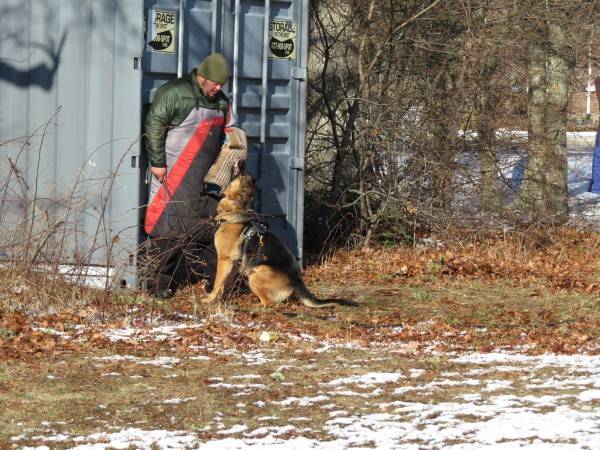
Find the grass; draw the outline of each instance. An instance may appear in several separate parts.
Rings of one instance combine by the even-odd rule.
[[[374,370],[390,372],[407,370],[408,360],[390,358],[372,362],[370,356],[361,351],[339,350],[324,354],[314,354],[299,346],[292,357],[279,357],[274,361],[254,367],[243,364],[234,358],[226,358],[217,364],[213,361],[185,361],[169,369],[152,366],[142,366],[133,362],[113,362],[87,358],[71,357],[38,363],[36,374],[32,376],[30,365],[23,363],[1,367],[2,398],[0,420],[7,425],[0,433],[0,443],[28,428],[37,429],[43,421],[52,423],[54,432],[75,435],[89,435],[101,425],[108,428],[139,424],[143,427],[198,430],[211,423],[213,429],[218,416],[225,430],[238,423],[241,415],[250,429],[265,426],[258,419],[262,417],[278,417],[268,422],[272,426],[283,426],[290,423],[293,418],[306,415],[310,416],[311,424],[322,424],[328,417],[328,409],[316,410],[310,398],[316,399],[315,404],[335,403],[336,408],[348,411],[359,411],[364,405],[364,398],[345,395],[328,398],[325,402],[318,400],[323,385],[332,379],[356,374],[354,363],[360,361],[368,365],[362,370]],[[271,375],[279,370],[285,377],[280,382]],[[176,398],[189,400],[177,404],[166,402]],[[357,389],[358,394],[371,392],[373,388]],[[208,439],[217,435],[207,431],[202,434]],[[240,378],[249,375],[257,378]],[[330,372],[334,364],[335,373]],[[253,386],[245,390],[244,385]],[[282,362],[287,366],[281,369]]]
[[[409,405],[451,405],[464,396],[477,396],[484,404],[499,396],[510,395],[522,398],[557,394],[552,389],[532,387],[531,380],[554,380],[573,375],[566,369],[527,366],[527,370],[497,371],[497,365],[488,365],[477,376],[469,373],[482,367],[474,364],[459,365],[442,356],[413,356],[354,348],[316,352],[318,344],[300,343],[258,347],[268,357],[259,364],[250,364],[241,354],[217,355],[207,360],[182,358],[179,363],[166,368],[141,363],[149,359],[117,361],[102,359],[106,352],[44,359],[34,362],[19,361],[0,366],[0,420],[5,426],[0,429],[0,443],[18,442],[19,446],[34,446],[44,442],[57,449],[72,447],[74,437],[133,428],[149,430],[182,430],[195,434],[200,441],[216,440],[247,435],[255,431],[257,437],[280,429],[279,438],[291,438],[300,435],[311,439],[330,440],[328,431],[334,418],[359,417],[386,413],[399,416],[410,422],[415,420],[414,413],[402,410]],[[372,384],[352,382],[352,377],[369,373],[401,374],[397,380]],[[560,395],[573,397],[563,403],[577,409],[582,407],[574,400],[583,387],[574,385],[561,391]],[[483,416],[458,410],[455,418],[466,423],[481,422]],[[441,412],[434,408],[418,418],[416,425],[439,419]],[[487,383],[506,381],[507,385],[491,392],[483,389]],[[552,411],[554,407],[529,405],[541,413]],[[51,441],[52,436],[69,435],[66,441]],[[273,377],[274,372],[282,374],[284,379]],[[17,441],[10,441],[14,436],[24,436]],[[247,428],[235,431],[241,423]]]
[[[25,428],[38,428],[43,421],[52,423],[54,432],[75,435],[89,435],[101,425],[108,428],[137,424],[167,429],[198,429],[215,422],[215,417],[220,417],[223,428],[227,429],[238,423],[240,414],[246,417],[249,427],[260,428],[259,417],[278,416],[270,425],[286,425],[292,417],[286,414],[286,407],[280,407],[276,404],[287,399],[292,391],[296,397],[314,397],[315,379],[327,379],[327,374],[320,370],[306,370],[301,365],[320,367],[324,360],[332,357],[298,353],[293,364],[302,364],[285,370],[285,381],[278,381],[272,377],[283,361],[276,361],[256,367],[250,367],[232,358],[226,358],[218,363],[187,360],[172,368],[145,366],[132,362],[114,362],[78,357],[74,357],[42,362],[37,367],[37,373],[32,376],[30,365],[25,363],[1,367],[0,378],[2,387],[0,421],[8,425],[0,431],[0,442],[8,442],[9,437],[17,435]],[[339,407],[351,407],[357,400],[344,396]],[[176,398],[189,400],[179,403],[168,403]],[[235,378],[251,374],[259,379]],[[338,366],[336,377],[344,372],[344,367]],[[260,406],[260,401],[270,401],[269,407]],[[214,433],[205,431],[204,436],[208,438]],[[210,387],[220,384],[220,378],[224,381],[222,387]],[[295,411],[293,400],[289,409]],[[324,418],[317,416],[312,419],[318,421]],[[251,386],[247,393],[244,385]]]
[[[241,423],[260,434],[267,427],[280,427],[284,436],[332,439],[327,430],[337,413],[349,416],[383,413],[404,414],[399,402],[437,404],[454,401],[462,395],[480,393],[484,401],[497,395],[459,384],[426,390],[447,379],[449,373],[465,371],[444,356],[429,354],[432,347],[441,352],[508,349],[537,353],[600,353],[600,299],[594,283],[598,259],[592,251],[595,235],[582,235],[577,239],[567,234],[564,240],[541,247],[524,247],[522,243],[497,241],[476,246],[460,245],[440,250],[405,248],[342,252],[306,271],[307,282],[319,297],[352,298],[360,302],[360,308],[310,309],[292,302],[265,310],[250,293],[239,292],[222,304],[197,306],[194,300],[203,294],[193,287],[179,292],[172,301],[160,302],[138,292],[105,293],[81,288],[55,279],[45,284],[38,274],[7,272],[0,294],[0,424],[0,444],[12,444],[11,437],[25,435],[17,446],[40,445],[35,435],[87,436],[95,432],[128,428],[186,430],[205,440],[224,439],[226,431]],[[519,373],[487,371],[478,376],[481,381],[504,380],[512,382],[506,391],[518,396],[549,393],[552,389],[534,389],[519,378]],[[402,373],[402,379],[382,385],[328,385],[329,381],[371,372]],[[140,364],[160,356],[178,357],[179,363],[168,367]],[[115,342],[108,338],[111,332],[122,329],[135,331],[132,335]],[[275,343],[261,343],[257,337],[265,330],[277,334]],[[538,370],[539,377],[556,377],[560,369]],[[69,448],[74,441],[52,441],[52,448]],[[100,357],[121,354],[140,359],[105,360]],[[158,339],[164,325],[181,327]],[[567,248],[573,253],[572,269],[564,255]],[[478,420],[467,413],[459,419],[465,422]],[[247,355],[263,355],[264,361],[257,361]],[[564,392],[577,395],[578,386]]]

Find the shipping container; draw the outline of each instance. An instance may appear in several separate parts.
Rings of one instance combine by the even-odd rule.
[[[255,208],[298,257],[302,258],[302,242],[308,1],[188,0],[4,0],[0,8],[0,147],[2,162],[0,166],[0,260],[14,259],[49,264],[67,263],[82,267],[94,266],[110,268],[117,284],[135,286],[137,274],[137,247],[146,239],[141,226],[148,194],[147,160],[143,150],[143,120],[158,86],[190,71],[210,52],[223,52],[229,64],[230,76],[224,91],[230,96],[239,126],[246,130],[249,143],[248,170],[255,180],[257,191]]]

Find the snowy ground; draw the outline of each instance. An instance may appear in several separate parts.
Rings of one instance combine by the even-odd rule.
[[[107,368],[100,377],[126,381],[145,378],[150,394],[139,400],[141,405],[153,404],[171,408],[197,406],[199,411],[212,406],[202,405],[199,395],[188,389],[168,396],[163,388],[182,373],[193,374],[195,370],[225,371],[197,388],[219,393],[234,402],[237,413],[228,415],[218,411],[200,427],[177,427],[178,420],[172,415],[172,427],[155,428],[143,421],[114,426],[98,415],[89,417],[90,422],[98,424],[95,432],[81,435],[64,432],[65,422],[42,422],[12,437],[7,447],[40,450],[59,448],[86,449],[201,449],[230,450],[259,449],[395,449],[418,450],[450,449],[459,450],[494,449],[600,449],[600,357],[583,355],[554,355],[530,356],[514,353],[497,353],[438,354],[434,350],[418,355],[405,348],[390,346],[364,348],[351,344],[352,353],[328,356],[336,346],[332,343],[315,341],[308,335],[293,336],[294,345],[282,345],[278,342],[257,344],[254,350],[242,354],[223,345],[196,349],[199,355],[182,358],[166,355],[149,358],[127,355],[115,355],[94,358],[93,365]],[[573,218],[591,223],[600,217],[600,195],[588,193],[595,133],[569,135],[569,182],[570,205]],[[123,339],[154,339],[166,343],[178,337],[175,327],[157,327],[143,335],[136,329],[112,330],[104,334],[112,341]],[[503,173],[517,184],[524,165],[523,155],[517,152],[506,155]],[[147,373],[154,370],[166,371],[163,385],[150,385]],[[116,360],[129,370],[129,375],[112,370]],[[61,373],[47,374],[49,385],[60,380]],[[315,359],[305,360],[295,356],[297,352],[310,353]],[[143,367],[144,375],[135,375],[135,366]],[[106,405],[98,404],[98,411],[106,410]]]
[[[569,205],[572,218],[586,222],[593,225],[596,220],[600,219],[600,195],[588,192],[589,187],[592,176],[592,157],[594,150],[596,132],[581,132],[579,133],[568,133],[568,177]]]
[[[596,132],[579,132],[577,133],[568,133],[568,172],[567,176],[570,214],[573,221],[579,224],[595,226],[595,222],[600,218],[600,195],[588,192],[592,174],[592,157],[594,150]],[[526,132],[514,132],[512,141],[505,135],[501,138],[512,142],[512,149],[498,152],[498,163],[500,171],[500,175],[507,187],[505,191],[505,200],[507,204],[514,199],[520,188],[527,163],[527,155],[525,150],[516,150],[519,146],[519,142],[526,138]],[[467,175],[460,179],[468,185],[473,181],[474,171],[478,164],[478,159],[475,154],[469,153],[463,156],[461,162],[466,168]],[[468,209],[474,204],[474,199],[468,196],[456,198],[458,202]]]
[[[317,449],[330,450],[364,448],[425,450],[430,449],[597,449],[600,445],[600,356],[528,356],[504,353],[449,355],[430,355],[429,364],[441,363],[444,369],[433,378],[426,366],[389,371],[367,371],[371,362],[407,358],[395,352],[373,352],[359,363],[337,357],[332,363],[352,374],[338,377],[306,377],[307,386],[296,386],[286,398],[273,399],[278,385],[273,374],[267,378],[259,368],[270,362],[283,363],[278,372],[282,381],[295,371],[302,370],[295,358],[274,347],[254,352],[250,355],[238,354],[237,359],[246,363],[246,373],[228,377],[213,377],[206,389],[219,389],[237,400],[238,416],[224,425],[224,415],[217,411],[212,420],[197,431],[150,429],[139,426],[114,427],[87,435],[78,436],[56,431],[56,425],[47,422],[10,440],[15,447],[26,449],[74,448],[79,450],[140,448],[147,449]],[[172,367],[187,362],[166,358],[142,360],[136,362],[148,366]],[[160,404],[189,404],[196,401],[196,397],[155,399]],[[248,409],[265,412],[252,418],[254,425],[249,424]],[[18,446],[24,440],[37,442],[35,446]],[[349,407],[348,398],[360,400]],[[109,373],[105,376],[119,377],[120,373]],[[282,425],[279,415],[288,417]],[[250,395],[254,405],[246,404]],[[315,416],[326,418],[315,422]],[[210,431],[212,438],[203,438]],[[308,387],[313,394],[305,395]],[[303,394],[293,395],[294,389]]]

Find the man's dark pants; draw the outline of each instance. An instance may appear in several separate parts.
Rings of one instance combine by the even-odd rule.
[[[216,213],[216,207],[218,200],[211,196],[203,195],[204,199],[202,210],[196,212],[198,216],[206,218],[199,219],[190,229],[186,229],[184,233],[170,237],[151,237],[143,244],[141,254],[141,278],[146,288],[151,294],[158,295],[168,289],[175,290],[189,284],[193,284],[201,280],[207,280],[209,289],[213,281],[216,270],[216,251],[214,247],[214,234],[216,230],[216,225],[212,218]]]

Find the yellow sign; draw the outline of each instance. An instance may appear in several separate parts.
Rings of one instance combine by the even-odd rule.
[[[269,22],[269,57],[276,59],[296,59],[296,44],[297,26],[296,22],[290,21],[277,20]]]
[[[176,27],[176,11],[153,10],[151,37],[151,41],[147,43],[152,49],[153,52],[169,53],[175,53],[176,49],[175,45],[177,32]]]

